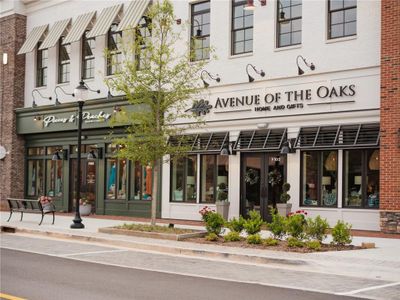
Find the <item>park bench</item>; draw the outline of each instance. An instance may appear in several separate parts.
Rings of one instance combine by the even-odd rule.
[[[52,224],[54,224],[55,218],[55,206],[52,202],[45,205],[43,205],[39,200],[25,199],[7,198],[10,210],[10,215],[7,222],[11,219],[13,212],[20,212],[21,216],[20,221],[22,221],[24,212],[29,213],[41,213],[41,219],[39,225],[41,225],[45,214],[52,213],[53,217],[53,221]]]

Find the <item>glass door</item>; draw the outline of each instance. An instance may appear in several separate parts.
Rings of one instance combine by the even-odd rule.
[[[249,210],[254,210],[259,211],[264,220],[270,220],[270,212],[271,208],[276,208],[276,203],[278,203],[282,190],[282,186],[286,177],[286,156],[274,153],[243,153],[242,158],[241,195],[241,215],[248,216]]]
[[[80,196],[82,200],[85,199],[92,205],[92,210],[94,209],[96,201],[96,163],[97,162],[83,158],[81,160],[81,185]],[[76,182],[77,174],[77,159],[71,159],[70,178],[70,200],[69,209],[72,210],[75,208]]]

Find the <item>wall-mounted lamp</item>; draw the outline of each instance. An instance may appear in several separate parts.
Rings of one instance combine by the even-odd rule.
[[[43,118],[39,115],[35,115],[33,119],[35,121],[39,121]]]
[[[90,151],[87,155],[87,159],[88,161],[92,161],[96,159],[97,158],[95,154],[94,150],[90,150]]]
[[[217,82],[218,84],[221,80],[218,74],[216,74],[216,77],[212,76],[208,71],[204,70],[201,71],[201,76],[200,76],[203,82],[205,88],[208,88],[209,87],[209,83],[205,81],[204,76],[203,78],[203,74],[207,74],[209,78]]]
[[[92,161],[96,159],[96,158],[101,159],[103,158],[103,148],[101,147],[99,147],[95,149],[91,149],[87,155],[87,160]]]
[[[296,140],[294,137],[293,139],[289,139],[283,142],[283,145],[281,149],[280,154],[284,154],[295,153],[296,151],[294,147],[295,141]]]
[[[32,108],[37,107],[37,105],[35,101],[34,92],[37,92],[40,96],[41,97],[44,99],[47,99],[51,101],[52,99],[51,95],[50,97],[46,97],[42,95],[38,89],[33,89],[31,94],[32,96],[33,101],[32,104]]]
[[[58,160],[62,160],[62,159],[59,153],[61,150],[57,150],[56,153],[55,151],[52,157],[52,159],[53,161]]]
[[[8,63],[8,53],[3,53],[2,59],[3,63],[3,65],[7,65]]]
[[[261,76],[262,77],[266,76],[265,75],[265,72],[262,70],[258,71],[255,67],[255,66],[251,64],[247,64],[246,68],[246,72],[248,76],[249,80],[249,82],[253,82],[254,80],[254,78],[253,77],[249,75],[249,72],[248,68],[251,67],[256,73],[257,74]]]
[[[84,82],[82,78],[81,81],[81,83],[82,81],[84,85],[89,91],[93,92],[97,92],[95,93],[100,94],[101,91],[98,89],[99,90],[94,90],[90,88],[87,84],[87,83]]]
[[[254,0],[247,0],[247,2],[243,9],[246,10],[250,11],[255,10]],[[266,0],[257,0],[259,1],[261,6],[265,6],[266,4]]]
[[[303,60],[304,64],[311,70],[315,70],[315,65],[312,63],[308,63],[303,56],[299,55],[298,55],[296,59],[296,61],[298,69],[298,75],[300,75],[304,74],[304,71],[300,68],[299,63],[299,58]]]
[[[109,83],[109,81],[113,81],[115,84],[115,80],[112,78],[108,78],[106,82],[107,90],[108,88],[107,96],[107,100],[111,100],[114,97],[116,96],[111,93],[111,89]]]
[[[58,100],[58,98],[57,89],[61,89],[62,92],[66,95],[72,95],[70,96],[75,97],[75,94],[73,93],[69,93],[65,92],[65,91],[62,87],[58,86],[56,86],[54,90],[55,96],[56,94],[55,105],[57,105],[61,104]]]
[[[235,152],[234,147],[235,142],[234,141],[230,141],[230,142],[225,143],[222,149],[221,148],[220,154],[221,156],[234,155],[236,154],[236,150]]]

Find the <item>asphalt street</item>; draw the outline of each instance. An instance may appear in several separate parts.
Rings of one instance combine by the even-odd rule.
[[[297,271],[293,269],[271,267],[263,265],[236,263],[140,251],[97,244],[10,234],[1,234],[1,292],[26,299],[69,299],[73,298],[86,299],[292,299],[353,299],[338,294],[361,290],[352,296],[370,296],[375,299],[397,299],[398,287],[375,288],[389,283],[385,281],[362,279],[353,277]],[[365,295],[365,288],[373,290]]]

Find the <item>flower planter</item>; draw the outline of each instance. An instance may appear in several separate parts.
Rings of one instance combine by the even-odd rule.
[[[92,205],[91,204],[88,204],[84,205],[80,205],[79,207],[79,211],[81,216],[86,216],[90,215],[92,207]]]
[[[277,209],[279,214],[283,216],[287,216],[291,211],[292,205],[292,203],[277,203]]]
[[[226,201],[216,201],[216,209],[217,213],[221,214],[225,220],[228,220],[229,210],[230,202]]]

